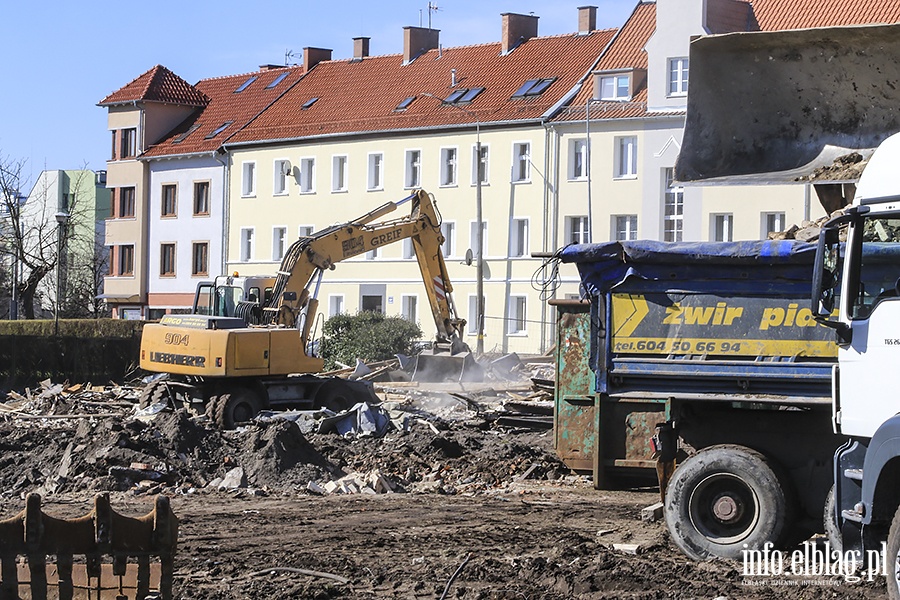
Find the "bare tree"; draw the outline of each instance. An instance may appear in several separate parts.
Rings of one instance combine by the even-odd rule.
[[[88,201],[95,183],[93,172],[86,170],[44,172],[32,189],[26,201],[22,202],[22,191],[26,183],[23,176],[24,162],[0,157],[0,188],[2,192],[2,210],[6,215],[6,228],[10,234],[5,252],[11,253],[19,271],[17,290],[24,318],[34,320],[40,310],[41,316],[50,316],[55,310],[74,316],[101,316],[102,309],[95,297],[99,295],[98,278],[102,286],[101,270],[105,264],[105,248],[97,248],[95,207]],[[66,216],[61,225],[57,219],[57,214]],[[57,299],[57,289],[61,294]]]

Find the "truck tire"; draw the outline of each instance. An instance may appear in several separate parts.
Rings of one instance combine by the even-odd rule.
[[[885,555],[887,578],[887,591],[889,600],[900,600],[900,566],[900,508],[899,506],[892,520],[888,535]]]
[[[207,408],[207,415],[219,428],[228,430],[233,429],[239,423],[250,421],[256,416],[260,409],[260,402],[255,393],[248,390],[238,390],[231,393],[226,393],[210,398]]]
[[[762,548],[766,542],[772,542],[777,547],[788,533],[794,510],[794,500],[791,488],[777,466],[755,450],[735,445],[720,445],[707,448],[690,457],[676,469],[667,489],[665,501],[665,516],[668,530],[674,543],[687,555],[698,560],[714,557],[741,559],[743,550]]]
[[[152,405],[164,402],[171,405],[172,401],[171,396],[167,387],[163,381],[155,381],[144,387],[140,396],[138,405],[139,409],[144,409]]]
[[[824,531],[830,546],[831,551],[836,551],[842,554],[842,539],[840,527],[836,521],[835,510],[835,505],[836,501],[835,494],[835,486],[832,485],[826,497],[823,517]]]

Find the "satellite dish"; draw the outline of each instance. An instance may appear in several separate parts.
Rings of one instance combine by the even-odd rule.
[[[291,175],[293,167],[292,166],[291,162],[287,160],[283,161],[282,162],[282,171],[285,176],[287,176]]]
[[[467,266],[471,266],[473,262],[474,258],[471,248],[466,250],[465,259],[465,263]]]

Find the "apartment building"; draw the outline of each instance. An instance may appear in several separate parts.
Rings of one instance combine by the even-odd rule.
[[[303,65],[200,81],[194,87],[158,66],[99,103],[108,109],[114,147],[108,173],[119,210],[123,188],[134,188],[134,217],[115,211],[106,236],[114,258],[106,290],[120,317],[154,318],[165,312],[187,310],[197,280],[222,273],[273,274],[290,243],[300,236],[355,218],[388,201],[398,201],[418,187],[433,193],[441,210],[445,249],[458,312],[469,320],[468,341],[475,341],[476,271],[464,258],[476,249],[476,193],[481,180],[486,351],[544,352],[552,341],[553,314],[532,278],[542,263],[531,254],[554,251],[567,243],[618,239],[699,240],[760,239],[775,230],[824,214],[807,186],[682,187],[671,177],[683,131],[690,67],[689,39],[701,34],[899,21],[900,8],[856,1],[851,12],[832,0],[660,0],[639,2],[622,28],[597,31],[595,7],[581,7],[572,14],[576,32],[540,37],[537,16],[504,13],[498,22],[499,42],[444,48],[437,29],[404,27],[402,54],[370,56],[368,38],[354,38],[354,57],[335,61],[327,48],[305,48]],[[326,275],[319,297],[323,315],[377,309],[419,321],[428,336],[431,320],[410,244],[404,241],[341,263]],[[550,294],[559,297],[579,294],[574,269]]]

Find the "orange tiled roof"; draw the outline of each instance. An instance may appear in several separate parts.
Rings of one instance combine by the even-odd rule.
[[[295,86],[232,139],[231,143],[284,140],[323,135],[438,127],[478,121],[482,124],[538,119],[569,93],[591,69],[616,30],[599,30],[587,35],[566,35],[532,38],[502,57],[499,43],[447,48],[426,52],[409,64],[402,65],[402,55],[387,55],[356,60],[320,62]],[[485,87],[472,102],[457,108],[446,106],[426,93],[442,99],[455,89]],[[515,99],[510,98],[525,81],[539,78],[558,78],[539,96]],[[394,110],[404,99],[413,96],[417,99],[404,111]],[[456,87],[451,87],[451,68],[456,70]],[[319,98],[308,109],[301,108],[310,98]]]
[[[767,31],[786,29],[794,29],[837,26],[894,23],[900,22],[900,0],[751,0],[751,4],[760,30]]]
[[[99,102],[98,106],[105,106],[136,101],[155,102],[193,106],[204,106],[208,101],[208,97],[184,80],[162,65],[156,65],[123,87],[107,96]]]
[[[269,69],[252,73],[200,80],[195,87],[209,99],[208,105],[177,127],[166,138],[149,148],[141,157],[159,157],[210,152],[217,149],[303,76],[303,66]],[[242,91],[235,91],[252,77],[257,78]],[[229,121],[228,126],[211,138],[212,133]]]
[[[655,30],[656,20],[656,2],[639,2],[624,26],[620,29],[595,68],[596,71],[602,71],[634,68],[647,69],[647,56],[644,47]],[[594,103],[591,109],[591,118],[633,118],[646,115],[646,87],[642,87],[629,103],[610,102]],[[593,78],[588,78],[584,82],[580,90],[567,109],[563,110],[554,120],[567,120],[584,118],[585,104],[593,95]]]

